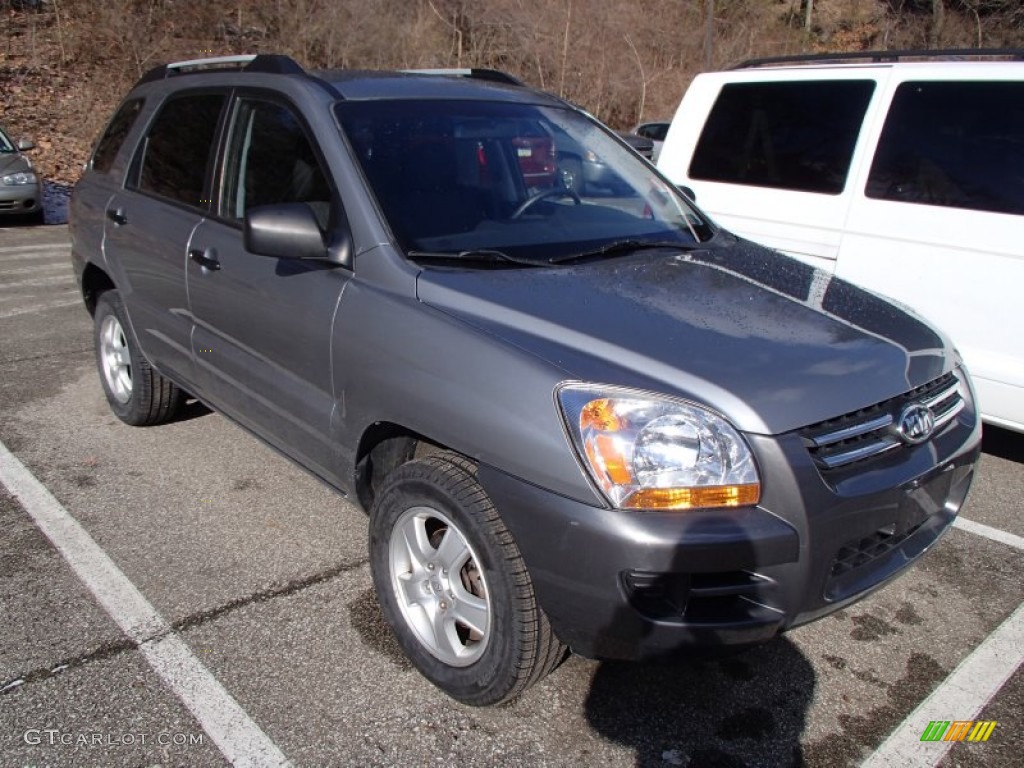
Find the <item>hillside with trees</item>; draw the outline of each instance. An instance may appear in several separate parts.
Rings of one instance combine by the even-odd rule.
[[[309,68],[492,67],[508,71],[526,82],[569,98],[614,127],[627,128],[639,120],[670,117],[691,78],[700,71],[728,66],[749,58],[807,52],[982,47],[1024,47],[1024,4],[1019,0],[228,0],[218,3],[175,0],[0,0],[0,121],[16,136],[32,136],[39,146],[33,157],[47,179],[73,183],[93,141],[122,95],[143,72],[160,63],[219,55],[268,52],[287,53]]]

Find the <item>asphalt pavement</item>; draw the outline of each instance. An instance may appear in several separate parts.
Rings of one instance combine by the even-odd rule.
[[[0,443],[0,476],[14,477],[22,466],[48,490],[33,495],[0,482],[0,766],[388,765],[553,766],[855,766],[870,758],[884,765],[1019,766],[1024,749],[1024,680],[1019,665],[1024,583],[1024,436],[987,428],[980,470],[961,517],[979,526],[954,529],[912,570],[887,588],[846,610],[733,657],[653,665],[596,662],[573,657],[511,706],[478,710],[452,702],[405,662],[379,612],[368,571],[365,514],[224,418],[194,404],[179,421],[156,428],[130,428],[113,417],[104,399],[93,362],[91,321],[76,292],[64,226],[0,228]],[[997,722],[987,742],[921,743],[919,736],[935,720]],[[47,514],[68,539],[66,557],[42,531]],[[915,742],[912,759],[886,739],[903,733]],[[951,678],[965,659],[983,673]],[[96,573],[116,596],[97,597]],[[917,707],[927,700],[949,708],[937,714]]]

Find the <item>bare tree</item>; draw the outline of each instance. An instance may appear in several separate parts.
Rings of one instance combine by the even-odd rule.
[[[715,28],[714,19],[714,13],[715,5],[714,0],[705,0],[704,23],[703,64],[703,71],[709,71],[712,67],[713,55],[714,33]]]
[[[928,48],[939,48],[945,20],[945,9],[943,0],[931,0],[932,16],[932,20],[929,28],[928,37]]]

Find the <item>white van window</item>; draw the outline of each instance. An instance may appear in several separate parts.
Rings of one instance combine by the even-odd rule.
[[[870,198],[1024,215],[1024,82],[906,82],[897,87],[864,193]]]
[[[838,195],[844,189],[853,152],[875,84],[872,80],[844,80],[840,81],[808,81],[777,83],[737,83],[724,85],[701,133],[689,170],[689,177],[693,179]]]

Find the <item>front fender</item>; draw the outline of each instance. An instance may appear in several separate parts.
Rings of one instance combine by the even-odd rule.
[[[583,472],[566,437],[555,400],[554,388],[569,376],[562,369],[484,331],[472,327],[411,297],[389,292],[355,279],[348,287],[338,313],[333,348],[335,384],[339,405],[333,427],[351,478],[354,472],[357,446],[363,433],[378,421],[396,424],[485,464],[489,464],[530,483],[584,503],[602,504]]]

